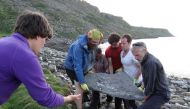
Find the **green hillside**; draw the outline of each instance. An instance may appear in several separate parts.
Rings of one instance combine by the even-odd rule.
[[[101,13],[97,7],[93,6],[86,2],[81,0],[0,0],[0,33],[8,33],[12,32],[13,26],[15,22],[16,18],[17,15],[25,10],[28,10],[39,11],[45,14],[50,21],[54,29],[54,33],[56,37],[62,37],[70,39],[74,38],[79,34],[85,33],[88,30],[92,28],[99,28],[102,32],[103,30],[104,35],[107,36],[112,32],[116,32],[122,35],[122,34],[129,33],[136,38],[145,38],[172,36],[166,29],[162,29],[156,28],[150,31],[150,28],[145,28],[145,26],[142,30],[141,28],[136,29],[136,27],[131,26],[125,21],[124,21],[122,17],[114,16],[109,14],[103,13]]]

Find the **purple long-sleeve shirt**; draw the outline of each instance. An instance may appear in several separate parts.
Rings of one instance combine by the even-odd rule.
[[[55,93],[52,89],[47,83],[44,77],[44,75],[40,64],[38,58],[34,53],[29,46],[28,40],[18,33],[14,33],[9,37],[1,38],[0,41],[0,105],[7,101],[8,99],[11,95],[19,86],[22,82],[24,84],[32,98],[38,102],[40,104],[47,107],[55,107],[60,106],[64,104],[64,98],[62,95]]]

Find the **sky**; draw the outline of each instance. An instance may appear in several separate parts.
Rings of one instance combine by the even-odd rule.
[[[190,35],[189,31],[190,21],[190,4],[189,0],[84,0],[86,1],[90,3],[90,4],[98,7],[100,11],[118,16],[120,16],[131,25],[134,26],[152,27],[159,28],[165,28],[169,30],[173,35],[182,37],[186,37]]]

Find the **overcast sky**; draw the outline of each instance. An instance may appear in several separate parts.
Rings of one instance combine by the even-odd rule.
[[[190,29],[190,5],[189,0],[84,0],[86,1],[93,5],[98,7],[102,13],[103,12],[104,12],[123,17],[123,19],[127,21],[130,25],[136,26],[153,27],[160,28],[164,28],[168,29],[171,33],[177,36],[186,36],[190,35],[189,31]]]

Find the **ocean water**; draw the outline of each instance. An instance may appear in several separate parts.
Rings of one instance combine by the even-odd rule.
[[[174,75],[174,76],[190,78],[190,47],[188,37],[161,37],[163,38],[147,39],[143,39],[133,40],[132,44],[133,43],[138,41],[142,41],[146,43],[148,51],[159,59],[163,65],[167,75]],[[105,51],[105,49],[109,44],[107,43],[105,43],[99,46],[104,49],[102,50]]]

